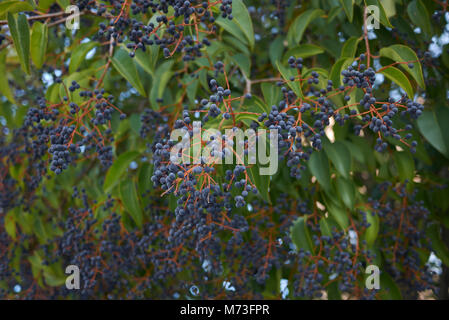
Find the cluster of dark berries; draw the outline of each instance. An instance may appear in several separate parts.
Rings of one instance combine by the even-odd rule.
[[[98,36],[116,41],[120,43],[126,39],[130,41],[125,45],[130,51],[130,56],[134,58],[136,50],[146,51],[149,46],[160,46],[165,57],[169,57],[176,52],[182,52],[184,62],[203,56],[201,50],[204,46],[209,46],[210,42],[206,37],[199,39],[186,34],[185,27],[194,24],[196,28],[201,29],[205,34],[215,32],[216,28],[214,24],[216,18],[213,14],[210,3],[203,0],[148,1],[134,0],[130,3],[114,0],[108,0],[109,5],[101,4],[96,7],[97,15],[109,19],[107,23],[103,22],[99,24]],[[222,0],[219,9],[221,18],[232,19],[232,0]],[[153,15],[149,24],[145,24],[133,17],[135,16],[148,13]],[[175,19],[179,17],[184,18],[175,24]],[[173,16],[168,16],[169,10],[173,12]],[[128,10],[128,5],[131,10],[129,15]],[[158,32],[164,28],[164,32]]]

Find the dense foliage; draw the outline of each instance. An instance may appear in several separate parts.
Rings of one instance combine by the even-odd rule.
[[[83,298],[113,299],[128,298],[183,299],[326,298],[386,299],[417,298],[421,291],[432,297],[446,297],[449,283],[449,191],[448,187],[449,131],[448,85],[449,53],[445,45],[448,2],[432,0],[297,0],[90,0],[0,1],[0,253],[0,297],[24,299]],[[169,152],[178,142],[170,137],[175,128],[188,138],[203,134],[198,144],[213,151],[197,154],[194,145],[175,154]],[[278,167],[273,175],[261,173],[270,163],[250,158],[256,142],[275,154]],[[260,136],[234,143],[240,128],[279,133],[272,141]],[[80,267],[81,289],[67,290],[65,269],[71,264]],[[365,284],[369,264],[380,267],[380,289],[368,289]],[[79,28],[72,28],[77,21],[65,9],[72,4],[80,10]],[[233,155],[233,145],[243,150],[243,159]],[[370,5],[378,9],[378,16],[364,9]],[[230,156],[234,164],[220,162]],[[194,161],[178,163],[176,157]]]

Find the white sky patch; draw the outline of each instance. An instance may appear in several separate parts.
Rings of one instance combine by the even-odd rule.
[[[431,271],[432,271],[439,275],[442,273],[442,261],[433,253],[435,252],[431,252],[431,253],[428,260],[427,265]]]
[[[45,71],[42,75],[42,80],[43,84],[47,87],[53,84],[54,80],[52,75],[50,73],[46,72]]]
[[[97,49],[95,48],[94,48],[90,50],[86,55],[85,59],[87,60],[92,59],[95,54]]]
[[[15,285],[13,289],[15,293],[20,293],[22,288],[21,287],[18,283],[17,285]]]
[[[286,279],[281,279],[280,282],[280,290],[283,299],[286,299],[289,293],[288,284],[288,280]]]
[[[223,284],[223,288],[224,286],[225,290],[231,291],[235,291],[235,287],[233,286],[232,286],[231,282],[227,281],[224,281]]]
[[[356,245],[357,243],[357,233],[353,230],[349,230],[348,234],[349,236],[349,240],[351,244],[352,245]]]
[[[137,162],[133,161],[132,161],[129,166],[130,169],[133,170],[137,169],[138,167],[138,166]]]

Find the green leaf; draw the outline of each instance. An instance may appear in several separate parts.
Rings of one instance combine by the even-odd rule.
[[[8,82],[6,67],[6,62],[7,50],[1,50],[0,53],[0,74],[4,75],[0,78],[0,91],[10,102],[14,104],[16,103],[12,92]],[[4,106],[1,107],[4,108]]]
[[[377,237],[379,230],[379,218],[376,214],[369,211],[365,211],[366,213],[367,222],[370,224],[365,233],[365,238],[368,247],[371,247],[374,243]]]
[[[428,11],[426,7],[421,0],[414,0],[409,3],[407,8],[407,12],[410,18],[412,23],[419,27],[427,36],[431,36],[433,34],[431,25],[430,18]]]
[[[387,300],[400,300],[402,299],[402,295],[400,290],[397,285],[388,273],[384,271],[385,272],[381,272],[380,277],[380,286],[381,290],[379,294],[380,294],[381,298]]]
[[[30,74],[30,32],[28,22],[26,17],[24,14],[14,15],[8,12],[8,24],[15,48],[19,58],[22,68],[27,74]]]
[[[279,87],[271,83],[262,83],[261,85],[261,89],[264,97],[265,103],[271,108],[272,105],[277,105],[282,99],[282,95],[281,91]]]
[[[313,176],[315,176],[318,181],[323,187],[325,190],[329,191],[331,188],[330,175],[330,171],[328,158],[324,152],[313,152],[308,163],[309,168]]]
[[[339,87],[342,83],[343,75],[342,77],[341,72],[354,62],[352,58],[344,58],[346,57],[338,59],[331,69],[330,78],[333,82],[333,86],[335,87]]]
[[[278,62],[277,63],[277,67],[279,71],[289,87],[290,87],[297,96],[297,97],[302,98],[303,96],[301,88],[299,84],[299,81],[291,81],[290,78],[293,77],[298,77],[298,74],[296,70],[291,68],[287,68]]]
[[[437,224],[433,223],[427,230],[427,234],[431,240],[432,244],[432,248],[439,259],[441,259],[443,263],[447,266],[449,266],[449,249],[445,243],[443,241],[440,234],[440,229],[441,227]]]
[[[327,287],[328,300],[342,300],[341,294],[338,287],[338,282],[334,281],[335,282],[331,282]]]
[[[294,223],[290,231],[292,240],[296,247],[298,251],[301,249],[313,253],[313,243],[310,236],[309,231],[306,224],[307,216],[303,216],[298,218]]]
[[[121,180],[123,174],[127,169],[132,161],[139,156],[139,152],[135,151],[129,151],[122,154],[114,161],[112,165],[108,170],[103,186],[103,190],[107,193]]]
[[[399,65],[412,76],[416,81],[421,88],[425,89],[425,85],[421,65],[417,56],[415,52],[407,46],[397,44],[389,47],[383,48],[380,51],[380,55],[401,63],[403,63]],[[414,68],[410,69],[408,66],[408,63],[414,63]]]
[[[237,65],[247,78],[250,78],[251,72],[251,62],[250,58],[246,55],[242,54],[236,54],[231,57],[231,58]]]
[[[325,13],[320,9],[311,9],[304,12],[295,19],[291,25],[287,34],[287,38],[290,48],[298,44],[299,44],[306,29],[309,24],[315,19],[319,17]]]
[[[134,181],[130,179],[125,179],[120,184],[120,197],[123,204],[126,210],[130,215],[138,227],[142,227],[143,219],[143,214],[141,206],[138,197]]]
[[[151,179],[150,180],[152,173],[153,169],[153,165],[147,162],[144,162],[141,166],[139,171],[138,184],[138,189],[140,194],[146,193],[149,190],[151,190],[153,185]]]
[[[239,27],[247,39],[251,49],[254,47],[255,39],[252,22],[251,18],[247,9],[242,0],[232,0],[232,8],[233,20]]]
[[[396,5],[395,0],[380,0],[383,10],[388,18],[390,18],[396,15]]]
[[[129,55],[125,49],[119,48],[115,53],[112,59],[112,63],[116,70],[136,89],[142,96],[146,96],[146,93],[143,87],[134,62],[132,58]]]
[[[154,46],[150,46],[150,49],[144,52],[141,50],[137,50],[135,51],[135,55],[133,59],[143,70],[153,76],[154,75],[154,71],[157,60],[157,56],[155,57],[154,51],[158,49],[154,48],[159,46],[152,45]],[[122,47],[129,53],[133,51],[125,46]]]
[[[14,0],[12,1],[5,1],[1,3],[0,4],[0,18],[2,18],[6,17],[7,13],[14,14],[19,12],[28,11],[33,11],[33,7],[28,3],[23,1]]]
[[[280,36],[277,36],[275,40],[270,43],[269,48],[269,55],[272,66],[276,67],[276,63],[281,60],[283,51],[284,51],[284,38]]]
[[[79,67],[84,60],[85,62],[85,58],[88,52],[90,51],[99,44],[98,42],[90,41],[89,42],[83,43],[79,45],[72,51],[70,59],[69,70],[70,73],[76,72]]]
[[[346,230],[348,228],[349,224],[349,220],[348,215],[345,209],[337,205],[329,203],[326,204],[326,205],[328,212],[335,220],[342,230]]]
[[[217,24],[232,35],[237,39],[244,41],[245,45],[249,45],[248,39],[247,38],[237,23],[234,19],[231,21],[226,18],[219,17],[216,21],[216,25]]]
[[[57,2],[60,6],[61,8],[65,8],[69,6],[70,4],[70,0],[57,0]]]
[[[36,21],[33,25],[31,33],[31,57],[36,67],[39,69],[41,68],[44,62],[47,47],[48,39],[48,28],[47,24],[44,24],[40,22]]]
[[[421,133],[427,140],[431,145],[448,158],[449,158],[449,129],[447,124],[449,123],[449,108],[442,106],[437,106],[434,110],[428,111],[424,111],[422,115],[417,119],[418,127]]]
[[[351,160],[352,162],[350,150],[347,148],[345,144],[339,141],[334,142],[336,143],[324,143],[324,149],[328,157],[331,161],[337,170],[343,177],[348,178],[351,167]]]
[[[165,89],[168,82],[171,78],[174,72],[170,70],[173,64],[173,60],[168,60],[159,66],[155,72],[154,79],[150,93],[150,99],[151,107],[155,110],[159,110],[159,104],[157,103],[157,99],[162,98]]]
[[[345,42],[342,48],[341,55],[340,54],[341,57],[354,58],[357,51],[358,45],[360,41],[360,38],[358,37],[351,37]]]
[[[16,232],[17,230],[16,225],[13,214],[14,214],[14,211],[9,211],[4,218],[5,229],[8,234],[11,238],[15,240],[16,238]]]
[[[38,3],[38,9],[41,11],[46,11],[57,1],[55,0],[39,0]]]
[[[296,58],[306,58],[308,57],[315,56],[324,52],[324,49],[316,45],[310,44],[303,44],[288,50],[284,56],[283,61],[285,63],[286,63],[289,57],[292,56]]]
[[[258,192],[264,200],[268,202],[269,203],[271,203],[270,194],[269,195],[270,187],[270,176],[268,175],[260,175],[260,168],[259,164],[254,164],[249,170],[249,174],[252,181],[255,185],[257,188]]]
[[[390,80],[395,83],[403,89],[407,94],[410,99],[413,99],[414,95],[414,91],[412,86],[409,80],[402,71],[392,66],[381,71],[380,73],[387,77]]]
[[[320,220],[319,225],[320,223],[320,230],[322,234],[331,237],[332,235],[332,233],[334,229],[338,229],[338,225],[335,220],[331,217],[329,216],[327,217],[323,216]]]
[[[76,103],[81,103],[85,100],[80,97],[78,92],[71,92],[67,89],[71,86],[72,81],[78,82],[82,86],[86,86],[89,82],[89,77],[95,73],[95,69],[86,69],[81,71],[70,74],[67,78],[63,79],[63,83],[59,84],[59,93],[61,100],[66,95],[72,101]]]
[[[327,19],[327,22],[330,23],[336,18],[338,17],[341,11],[343,11],[343,9],[339,6],[335,6],[337,7],[334,7],[329,11]]]
[[[352,24],[353,18],[353,12],[354,0],[339,0],[348,18],[349,22],[351,22]]]
[[[345,179],[341,178],[337,178],[336,181],[336,187],[341,199],[346,207],[351,210],[353,210],[355,201],[355,188],[353,182],[351,182]]]
[[[386,27],[390,28],[394,28],[393,27],[390,22],[388,17],[394,15],[394,13],[392,12],[387,12],[384,7],[381,1],[377,0],[365,0],[367,6],[373,5],[378,7],[379,9],[379,17],[378,21]],[[377,18],[374,14],[374,17],[377,21]],[[394,4],[393,7],[394,9]]]
[[[394,152],[394,157],[399,176],[401,180],[402,181],[406,180],[411,181],[413,180],[415,167],[414,162],[412,155],[408,152]]]

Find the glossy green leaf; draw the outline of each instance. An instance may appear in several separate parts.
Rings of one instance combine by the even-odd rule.
[[[385,1],[373,0],[365,0],[367,6],[373,5],[379,8],[379,14],[378,21],[384,26],[389,28],[393,28],[393,26],[390,22],[389,20],[389,16],[391,16],[395,14],[392,12],[387,12],[384,7],[383,2]],[[377,21],[377,16],[373,14],[373,16]],[[394,9],[394,4],[393,7]]]
[[[8,80],[6,68],[6,62],[7,50],[1,50],[0,53],[0,74],[5,75],[1,77],[0,78],[0,93],[4,95],[11,103],[15,104],[15,100],[12,91],[8,82]],[[1,107],[4,108],[4,106]]]
[[[115,53],[112,59],[112,63],[115,68],[120,74],[124,78],[143,96],[146,96],[146,93],[143,87],[134,62],[125,49],[119,48]]]
[[[160,65],[157,69],[154,76],[154,80],[152,86],[149,97],[150,99],[151,107],[155,110],[159,110],[159,105],[156,99],[162,98],[165,89],[168,82],[171,78],[174,72],[170,70],[173,64],[173,60],[169,60]]]
[[[348,209],[352,210],[354,209],[355,199],[355,187],[352,181],[349,181],[345,179],[341,178],[337,178],[336,181],[336,188],[341,200]]]
[[[334,230],[338,230],[338,225],[335,220],[331,217],[330,216],[326,217],[323,216],[320,220],[319,225],[320,223],[320,230],[322,234],[327,236],[331,237]]]
[[[332,67],[330,74],[330,78],[333,82],[333,86],[335,87],[339,87],[342,83],[343,76],[341,74],[342,71],[352,64],[353,60],[352,58],[348,58],[344,57],[345,58],[341,58],[338,60],[336,62]]]
[[[424,111],[422,115],[417,119],[418,127],[421,133],[432,146],[449,159],[449,129],[447,125],[449,122],[449,108],[442,106],[438,106],[432,110]]]
[[[31,32],[31,57],[34,64],[37,68],[41,68],[44,62],[45,58],[48,40],[48,26],[40,22],[36,21],[33,25]]]
[[[155,56],[155,52],[159,46],[152,45],[154,46],[150,46],[150,49],[144,52],[141,50],[137,50],[135,51],[135,55],[133,59],[143,70],[153,76],[154,74],[155,68],[157,61],[157,56]],[[128,53],[132,51],[124,46],[123,48],[124,48]]]
[[[308,25],[314,20],[324,14],[321,9],[311,9],[304,12],[295,19],[292,23],[287,34],[287,38],[290,48],[298,44],[299,44]]]
[[[295,80],[289,80],[293,77],[298,78],[298,74],[297,71],[291,68],[284,67],[283,65],[278,62],[277,61],[277,66],[279,71],[289,87],[293,90],[294,93],[299,97],[303,97],[302,89],[301,88],[299,84],[299,81]]]
[[[365,233],[365,239],[368,246],[369,247],[371,247],[374,243],[376,239],[379,232],[379,218],[377,214],[373,213],[370,211],[366,211],[366,215],[367,221],[370,225],[367,229]]]
[[[346,230],[347,229],[349,225],[349,221],[348,214],[346,211],[346,209],[342,208],[339,206],[331,203],[327,203],[326,207],[331,217],[333,217],[342,230]]]
[[[398,151],[394,153],[394,157],[397,170],[401,181],[405,181],[406,180],[411,181],[413,178],[415,174],[414,173],[415,167],[413,158],[410,152],[398,152]]]
[[[135,151],[129,151],[122,154],[114,161],[112,166],[108,170],[103,186],[104,192],[108,192],[121,180],[124,173],[125,173],[131,162],[139,156],[139,152]]]
[[[233,20],[229,20],[226,18],[219,17],[216,21],[217,22],[215,23],[228,32],[236,38],[242,41],[247,45],[249,46],[249,41],[239,26],[233,18]]]
[[[272,66],[276,67],[277,65],[276,63],[281,60],[284,49],[284,38],[280,36],[277,36],[275,40],[270,43],[269,48],[269,56]]]
[[[308,229],[306,224],[307,216],[303,216],[298,218],[294,223],[290,231],[292,240],[296,247],[298,251],[302,249],[305,251],[314,252],[313,247],[313,243]]]
[[[16,13],[26,11],[32,11],[33,7],[28,3],[24,1],[14,0],[10,1],[4,1],[0,3],[0,18],[2,18],[6,17],[7,13],[13,14]]]
[[[71,54],[70,62],[69,67],[69,72],[71,73],[76,72],[79,67],[84,60],[85,62],[86,55],[94,48],[99,45],[99,42],[90,41],[89,42],[83,43],[75,47]]]
[[[246,55],[242,54],[236,54],[231,57],[232,60],[237,64],[240,69],[248,79],[251,75],[251,62],[250,58]]]
[[[142,227],[143,219],[143,214],[141,206],[134,181],[130,179],[125,179],[120,182],[120,196],[122,203],[127,211],[130,215],[138,227]]]
[[[427,234],[430,238],[432,242],[432,249],[435,250],[435,253],[439,259],[441,259],[444,264],[444,265],[449,266],[449,249],[447,245],[443,241],[441,237],[440,230],[440,226],[434,223],[428,228],[427,233]]]
[[[11,238],[15,240],[17,235],[17,230],[16,225],[13,214],[13,211],[10,211],[4,218],[4,227],[7,233]]]
[[[232,12],[233,16],[233,20],[239,27],[246,37],[251,48],[253,48],[255,43],[255,39],[253,27],[251,18],[249,14],[248,10],[242,0],[232,0],[232,6],[233,10]]]
[[[318,152],[313,152],[310,157],[308,164],[310,170],[313,176],[315,176],[318,181],[322,187],[326,190],[330,190],[331,188],[330,175],[330,171],[328,158],[324,151]]]
[[[337,170],[343,177],[348,178],[351,167],[351,160],[352,162],[350,150],[347,148],[345,144],[339,141],[334,142],[336,143],[325,143],[324,149],[328,157],[331,161]]]
[[[63,83],[59,84],[59,90],[60,100],[67,96],[72,101],[76,103],[80,103],[85,100],[79,97],[79,92],[71,92],[68,90],[72,83],[72,81],[76,81],[82,86],[86,86],[89,82],[89,78],[95,73],[95,69],[85,69],[81,71],[69,74],[69,76],[63,79]]]
[[[261,86],[262,91],[264,98],[265,102],[270,109],[272,105],[277,105],[282,98],[282,93],[279,87],[274,84],[270,83],[262,83]]]
[[[414,95],[414,91],[412,86],[409,80],[402,71],[392,66],[382,70],[380,73],[387,77],[390,80],[395,83],[403,89],[407,94],[409,98],[413,99]]]
[[[8,24],[11,35],[13,39],[14,45],[21,64],[23,71],[30,75],[30,32],[28,22],[26,17],[24,14],[14,15],[8,12]]]
[[[430,36],[433,34],[431,25],[430,16],[426,7],[421,0],[413,0],[408,4],[407,8],[407,12],[413,24],[419,27],[426,35]]]
[[[425,85],[421,65],[415,52],[407,46],[397,44],[389,47],[383,48],[380,51],[380,55],[391,59],[396,62],[401,62],[400,66],[412,76],[421,88],[425,89]],[[411,70],[408,66],[409,63],[413,63],[414,66]]]
[[[345,42],[342,48],[341,54],[341,58],[354,58],[357,51],[358,45],[360,41],[360,37],[351,37]]]
[[[270,194],[269,195],[270,185],[270,175],[261,175],[260,172],[260,165],[256,164],[251,166],[249,170],[250,177],[257,189],[262,198],[269,203],[271,203]]]
[[[400,290],[396,283],[386,271],[380,273],[380,293],[379,293],[382,298],[382,299],[391,300],[400,300],[402,299],[402,295]]]
[[[353,12],[354,0],[339,0],[339,1],[345,12],[347,17],[348,17],[349,22],[352,22],[353,20]]]
[[[306,58],[318,55],[324,52],[324,49],[319,46],[312,44],[302,44],[300,45],[288,50],[285,54],[283,60],[284,63],[286,63],[289,57],[292,56],[296,58]]]

